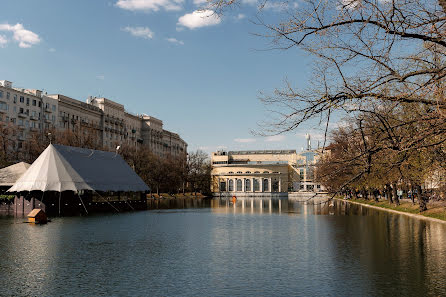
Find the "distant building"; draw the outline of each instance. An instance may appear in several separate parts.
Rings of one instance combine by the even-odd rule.
[[[214,195],[222,194],[229,195],[240,193],[246,193],[250,194],[259,193],[273,193],[296,192],[300,191],[317,192],[325,190],[321,185],[315,182],[315,172],[314,167],[319,155],[317,150],[312,150],[310,144],[305,151],[298,153],[294,150],[266,150],[244,151],[221,151],[213,153],[211,158],[212,166],[212,182],[211,189]]]
[[[135,115],[126,111],[123,105],[105,98],[89,97],[85,103],[61,94],[49,95],[44,94],[39,90],[30,90],[12,87],[12,82],[4,80],[0,82],[0,122],[11,124],[17,127],[19,132],[14,142],[16,149],[21,149],[21,143],[34,132],[45,134],[49,130],[54,129],[58,131],[69,130],[73,132],[93,134],[98,143],[106,148],[113,150],[118,145],[124,144],[147,147],[154,153],[160,156],[187,156],[187,143],[177,134],[163,129],[163,121],[147,115]]]

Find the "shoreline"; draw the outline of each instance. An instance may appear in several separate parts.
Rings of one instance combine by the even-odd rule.
[[[338,198],[333,198],[338,201],[342,201],[350,203],[367,207],[380,210],[403,215],[409,216],[411,217],[439,223],[446,224],[446,220],[444,220],[427,216],[420,214],[416,214],[408,212],[383,207],[355,201],[350,200],[346,200]]]

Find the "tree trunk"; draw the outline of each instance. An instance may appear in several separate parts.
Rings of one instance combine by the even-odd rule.
[[[393,198],[397,206],[398,205],[400,204],[397,192],[397,186],[395,182],[393,185],[392,183],[392,190]]]
[[[423,212],[427,210],[427,201],[426,201],[424,193],[423,193],[420,185],[417,185],[416,188],[417,192],[417,196],[420,208],[420,212]]]
[[[385,193],[386,197],[389,201],[389,203],[393,203],[392,195],[390,186],[391,185],[387,184],[385,186]]]

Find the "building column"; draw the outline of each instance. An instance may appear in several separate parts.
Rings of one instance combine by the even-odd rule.
[[[282,180],[283,179],[279,178],[279,187],[278,191],[281,192],[281,188]]]
[[[272,182],[272,178],[268,178],[268,184],[269,192],[272,192],[272,185],[271,180]]]
[[[251,192],[254,192],[254,178],[251,178]]]
[[[242,192],[245,192],[245,188],[246,180],[244,177],[242,180]]]
[[[264,191],[263,186],[263,178],[260,178],[260,192],[263,192]]]
[[[227,177],[226,180],[225,192],[228,192],[229,190],[229,180]]]

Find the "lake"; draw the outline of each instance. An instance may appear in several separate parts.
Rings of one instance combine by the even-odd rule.
[[[53,218],[52,222],[42,226],[25,224],[23,218],[0,217],[0,296],[7,296],[411,296],[446,296],[446,224],[425,221],[337,201],[333,207],[325,204],[308,205],[296,200],[245,198],[234,203],[226,199],[203,200],[172,200],[150,201],[149,210],[129,213],[93,215],[85,217]]]

